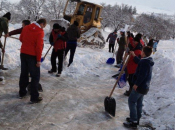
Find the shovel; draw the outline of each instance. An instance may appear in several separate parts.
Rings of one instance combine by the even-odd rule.
[[[117,43],[116,45],[113,53],[113,57],[109,58],[106,62],[108,64],[114,64],[115,60],[114,56],[115,54]]]
[[[50,47],[44,56],[44,57],[41,58],[41,62],[42,62],[46,59],[45,58],[50,50],[52,46],[52,44]]]
[[[122,76],[123,72],[127,65],[130,58],[130,55],[129,55],[127,60],[126,61],[126,62],[123,66],[121,71],[115,84],[108,98],[108,96],[107,96],[104,101],[104,103],[105,111],[109,113],[111,116],[115,117],[116,103],[115,99],[112,97],[112,95],[119,81]]]

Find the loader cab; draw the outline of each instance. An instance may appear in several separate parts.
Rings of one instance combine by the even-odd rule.
[[[76,2],[76,6],[74,10],[72,9],[71,9],[71,13],[73,14],[68,13],[70,12],[69,10],[68,12],[66,8],[69,7],[70,10],[70,7],[74,7],[69,4],[74,4],[75,6],[75,2],[72,2],[68,0],[63,14],[64,15],[64,19],[68,20],[71,23],[69,24],[73,24],[74,21],[77,21],[79,24],[80,29],[82,33],[85,32],[92,27],[101,28],[101,21],[102,19],[100,17],[101,12],[103,7],[100,5],[84,1]]]

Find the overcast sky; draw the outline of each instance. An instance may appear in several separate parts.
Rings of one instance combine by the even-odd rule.
[[[134,6],[136,6],[137,9],[139,13],[145,12],[149,12],[149,13],[151,12],[160,13],[175,14],[175,0],[87,0],[85,1],[94,2],[94,1],[99,4],[103,2],[104,3],[114,5],[115,3],[120,4],[122,3]],[[8,0],[11,2],[16,3],[14,2],[18,2],[21,0]]]

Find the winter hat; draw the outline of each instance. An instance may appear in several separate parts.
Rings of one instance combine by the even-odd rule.
[[[65,32],[65,27],[62,27],[61,30],[63,32]]]
[[[140,43],[140,38],[139,37],[135,37],[134,40],[135,41]]]
[[[62,27],[57,23],[56,23],[53,25],[53,29],[60,29]]]
[[[74,21],[74,25],[79,26],[79,23],[76,21]]]
[[[11,19],[11,14],[12,13],[8,12],[4,15],[2,16],[6,18],[9,20]]]

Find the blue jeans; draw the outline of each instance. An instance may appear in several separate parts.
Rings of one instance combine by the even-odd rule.
[[[130,120],[133,121],[139,121],[141,117],[142,109],[143,104],[142,106],[142,104],[144,95],[137,92],[133,89],[131,92],[130,97],[129,95],[128,103],[130,111]]]
[[[27,92],[26,89],[28,85],[29,81],[29,74],[30,72],[31,80],[31,99],[29,100],[35,100],[39,97],[38,88],[40,77],[40,67],[37,67],[36,65],[37,63],[36,56],[26,55],[28,54],[22,54],[22,52],[20,56],[21,60],[21,71],[19,85],[19,95],[22,96],[26,95]]]

